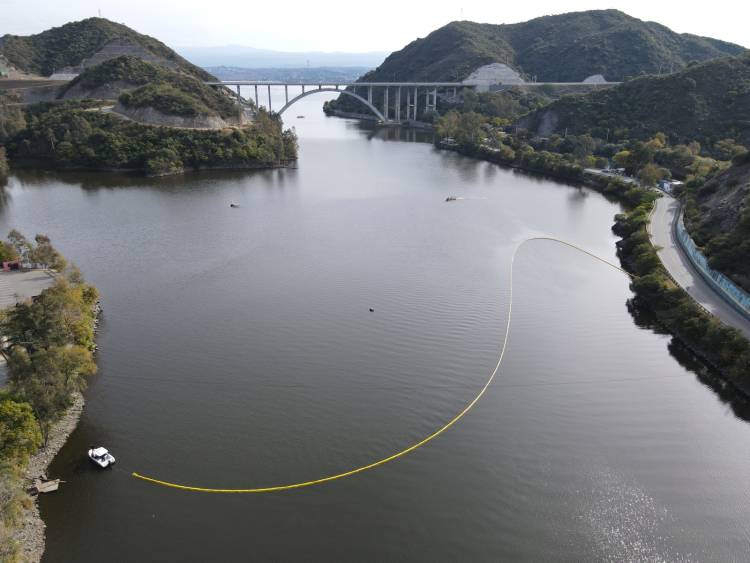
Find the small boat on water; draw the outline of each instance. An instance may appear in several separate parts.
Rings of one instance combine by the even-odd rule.
[[[106,468],[112,466],[115,462],[115,458],[109,452],[106,448],[102,447],[96,447],[88,450],[88,456],[91,460],[93,462],[102,468]]]
[[[449,196],[444,200],[447,202],[456,201],[457,199],[457,197],[453,196]]]
[[[240,206],[239,204],[231,203],[230,204],[230,208],[239,208]]]
[[[301,119],[306,117],[303,115],[299,115],[298,114],[297,119]]]

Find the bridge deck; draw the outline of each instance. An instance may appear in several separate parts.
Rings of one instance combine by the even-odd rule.
[[[326,86],[340,87],[344,86],[383,87],[434,87],[445,88],[476,87],[480,85],[472,82],[343,82],[330,81],[326,82],[295,82],[273,81],[231,80],[214,82],[205,82],[206,85],[227,86],[309,86],[317,87]],[[543,86],[547,85],[556,86],[599,86],[620,84],[620,82],[592,83],[578,82],[524,82],[516,84],[509,83],[502,86]]]
[[[269,86],[352,86],[393,87],[399,86],[406,87],[454,87],[473,86],[473,84],[467,84],[460,82],[349,82],[345,81],[339,82],[335,81],[319,82],[299,82],[265,81],[230,80],[229,81],[207,82],[204,84],[212,85]]]

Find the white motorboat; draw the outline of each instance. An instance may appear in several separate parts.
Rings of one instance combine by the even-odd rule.
[[[95,463],[99,466],[103,468],[109,467],[115,463],[115,458],[109,452],[106,448],[102,447],[96,447],[88,450],[88,457]]]

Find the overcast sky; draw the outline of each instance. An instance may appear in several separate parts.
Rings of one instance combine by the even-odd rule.
[[[267,1],[247,0],[0,0],[0,35],[7,33],[23,35],[39,32],[47,28],[98,14],[160,39],[172,46],[207,46],[232,44],[287,51],[393,51],[451,21],[461,19],[493,23],[513,23],[544,15],[590,9],[617,8],[641,19],[656,21],[677,31],[699,34],[750,46],[749,16],[750,5],[741,0],[714,0],[697,9],[689,2],[642,0],[608,3],[571,0],[524,0],[520,2],[502,2],[495,0],[431,0],[322,1],[300,0]]]

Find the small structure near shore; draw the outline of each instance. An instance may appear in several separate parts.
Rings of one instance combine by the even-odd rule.
[[[60,479],[46,480],[46,478],[38,478],[33,481],[31,486],[28,490],[29,494],[35,495],[57,491],[59,487],[59,485],[62,481]]]

